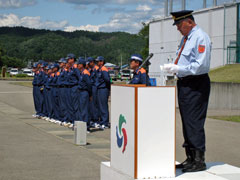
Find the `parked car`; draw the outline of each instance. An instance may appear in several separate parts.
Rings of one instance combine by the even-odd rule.
[[[34,76],[34,74],[31,69],[29,69],[25,68],[24,70],[23,68],[22,74],[26,74],[27,76],[32,77]]]
[[[12,68],[13,67],[9,67],[8,66],[7,71],[9,74],[10,72]]]
[[[18,74],[19,74],[19,72],[17,68],[12,68],[10,71],[10,76],[14,76]]]
[[[116,71],[112,70],[110,70],[108,71],[111,79],[115,81],[117,80],[117,76]]]
[[[133,76],[133,71],[129,69],[125,69],[121,71],[121,81],[124,80],[131,80]]]

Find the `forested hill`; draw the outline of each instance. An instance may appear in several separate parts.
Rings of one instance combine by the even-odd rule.
[[[105,57],[108,62],[115,63],[119,63],[122,55],[123,61],[126,62],[129,57],[132,53],[140,53],[143,48],[145,44],[145,40],[140,36],[127,33],[123,32],[117,32],[109,33],[99,32],[77,31],[73,32],[55,31],[45,30],[31,29],[23,27],[0,27],[0,48],[4,50],[5,54],[10,57],[14,57],[23,61],[32,60],[36,61],[42,59],[49,61],[53,61],[65,56],[69,53],[73,53],[77,56],[91,56],[95,57],[100,55]]]

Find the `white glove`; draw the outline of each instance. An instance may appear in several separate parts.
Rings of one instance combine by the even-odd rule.
[[[169,73],[177,73],[179,69],[179,66],[174,64],[164,64],[163,69],[163,70],[168,72]]]

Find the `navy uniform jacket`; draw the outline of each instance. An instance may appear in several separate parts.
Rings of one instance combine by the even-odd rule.
[[[38,85],[37,82],[39,72],[37,70],[34,74],[34,77],[32,83],[33,86],[37,86]]]
[[[67,85],[67,70],[66,69],[62,69],[59,71],[59,75],[57,81],[57,85],[59,86],[63,86]]]
[[[90,68],[90,78],[92,85],[92,86],[96,86],[97,76],[97,72],[99,68],[99,67],[95,65],[91,70]]]
[[[47,76],[49,75],[45,73],[44,78],[44,84],[45,88],[47,84],[47,80],[49,76]]]
[[[58,85],[58,77],[60,74],[60,72],[55,72],[57,73],[53,73],[53,75],[52,86],[57,87]]]
[[[46,80],[45,87],[48,89],[52,88],[50,87],[52,79],[54,79],[50,76],[52,75],[48,75]]]
[[[44,85],[45,77],[45,72],[42,70],[40,70],[37,77],[37,85],[39,86],[43,86]]]
[[[53,82],[55,74],[54,76],[54,72],[53,74],[52,72],[48,79],[48,82],[47,83],[50,88],[54,86],[54,82]]]
[[[148,85],[148,78],[146,72],[147,71],[143,68],[139,69],[137,69],[135,73],[134,71],[134,75],[133,78],[130,83],[131,84],[144,84]]]
[[[88,70],[85,69],[81,72],[80,73],[81,77],[80,75],[79,85],[79,89],[82,90],[87,90],[89,92],[89,96],[91,96],[92,92],[92,88],[90,78],[90,74]]]
[[[110,89],[110,77],[108,71],[108,69],[104,66],[100,68],[97,71],[97,78],[96,85],[98,89],[102,88],[106,88]]]
[[[77,68],[77,65],[75,64],[74,63],[73,67],[70,68],[67,74],[67,81],[66,79],[67,85],[72,86],[78,85],[80,77],[80,72]]]

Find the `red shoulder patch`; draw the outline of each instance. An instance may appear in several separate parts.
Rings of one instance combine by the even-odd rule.
[[[90,74],[88,70],[84,69],[83,74],[86,74],[90,76]]]
[[[108,72],[108,70],[104,65],[101,69],[101,71],[105,71]]]
[[[198,51],[199,53],[203,53],[205,50],[205,45],[199,45],[198,47]]]

